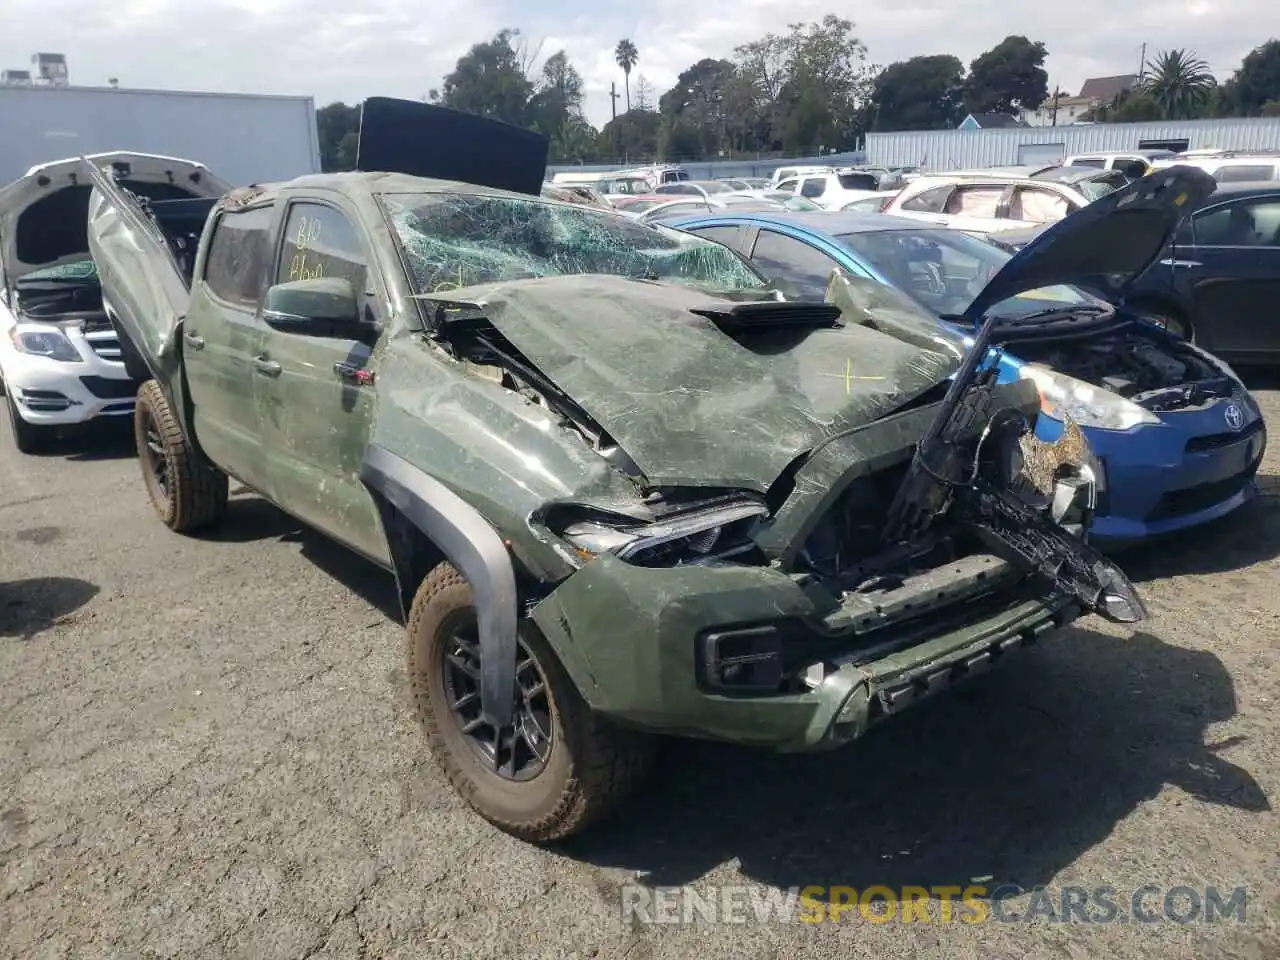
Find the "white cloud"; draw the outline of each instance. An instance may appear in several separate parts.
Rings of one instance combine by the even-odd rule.
[[[734,47],[799,20],[817,20],[840,5],[803,0],[706,0],[696,5],[670,0],[603,6],[596,0],[556,0],[533,7],[509,1],[401,0],[207,0],[202,4],[167,0],[5,0],[0,6],[0,67],[25,67],[36,50],[66,53],[73,83],[99,85],[116,76],[122,86],[312,94],[320,104],[377,95],[417,97],[439,84],[461,54],[505,25],[519,27],[532,42],[544,37],[543,55],[563,47],[586,78],[589,116],[597,125],[610,118],[609,83],[623,91],[622,75],[612,58],[617,39],[630,36],[641,54],[631,82],[643,75],[659,95],[671,86],[681,71],[701,58],[730,56]],[[872,62],[881,65],[919,54],[953,53],[965,63],[1012,32],[1047,42],[1050,82],[1073,94],[1087,77],[1135,72],[1144,41],[1150,55],[1163,48],[1190,47],[1225,79],[1249,50],[1270,38],[1259,30],[1275,0],[1183,0],[1171,7],[1166,0],[1133,0],[1121,9],[1103,0],[1037,6],[985,0],[905,0],[905,4],[872,4],[854,16]]]

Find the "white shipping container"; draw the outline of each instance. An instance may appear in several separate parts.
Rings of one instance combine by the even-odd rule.
[[[237,185],[288,179],[321,171],[314,102],[312,97],[121,89],[106,87],[46,87],[0,86],[0,186],[21,176],[33,165],[86,154],[116,151],[148,153],[194,160],[206,165],[216,176]]]

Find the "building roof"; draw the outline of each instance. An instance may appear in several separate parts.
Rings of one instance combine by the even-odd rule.
[[[986,129],[1023,127],[1029,126],[1024,121],[1011,115],[996,113],[982,113],[976,114],[970,113],[966,119],[971,119],[981,128]]]
[[[1138,80],[1137,75],[1128,74],[1113,76],[1087,79],[1081,89],[1079,96],[1083,98],[1095,99],[1099,101],[1109,102],[1118,95],[1134,87]]]

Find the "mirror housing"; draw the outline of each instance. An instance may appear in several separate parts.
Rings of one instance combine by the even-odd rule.
[[[294,281],[274,285],[266,291],[263,308],[263,320],[270,326],[286,330],[295,330],[321,336],[348,336],[354,338],[363,326],[360,305],[356,292],[350,281],[344,278],[328,277]]]

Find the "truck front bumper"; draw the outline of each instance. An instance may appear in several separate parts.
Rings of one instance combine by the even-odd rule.
[[[583,567],[534,608],[533,617],[592,708],[628,725],[661,734],[704,738],[793,752],[828,750],[856,739],[874,723],[991,666],[1006,655],[1079,616],[1079,608],[1064,599],[1029,587],[998,561],[980,592],[975,581],[958,589],[942,575],[921,586],[911,604],[883,615],[901,617],[897,622],[875,623],[878,606],[834,597],[828,592],[773,569],[727,565],[659,569],[635,567],[604,555]],[[810,675],[809,684],[793,682],[791,692],[736,690],[708,684],[705,650],[708,635],[747,634],[776,628],[784,645],[804,648],[789,660],[789,676]],[[824,663],[816,675],[811,668],[814,660]]]

